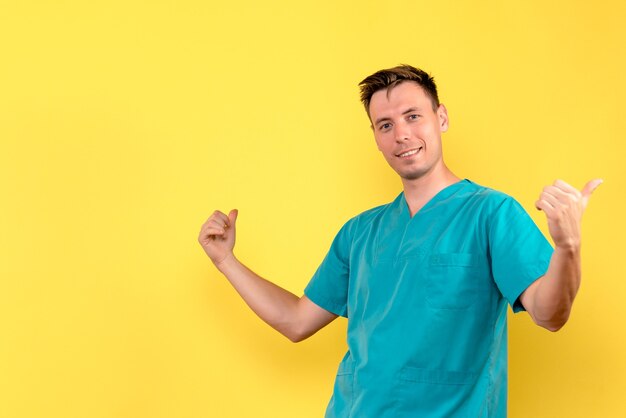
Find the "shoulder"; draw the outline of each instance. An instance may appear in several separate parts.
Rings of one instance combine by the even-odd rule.
[[[521,240],[525,240],[529,243],[531,239],[545,240],[531,216],[521,204],[513,197],[503,192],[479,185],[474,185],[476,192],[476,199],[481,200],[481,209],[478,213],[478,223],[487,230],[491,241],[499,240],[503,240],[510,244]]]
[[[515,198],[508,194],[501,191],[472,182],[468,180],[467,183],[459,193],[458,212],[462,213],[475,221],[478,225],[487,230],[492,230],[494,225],[501,225],[504,229],[515,224],[527,224],[530,216],[524,208]]]
[[[465,188],[464,193],[465,197],[470,199],[481,205],[489,214],[495,214],[501,210],[505,210],[512,208],[521,208],[521,206],[517,200],[511,196],[501,191],[489,187],[483,186],[467,179],[468,183]]]
[[[387,212],[392,209],[393,205],[396,204],[401,195],[399,195],[394,201],[368,209],[352,217],[345,222],[339,232],[341,234],[346,234],[352,236],[356,235],[360,229],[371,225],[377,221],[383,215]]]
[[[386,204],[380,205],[364,211],[350,219],[361,223],[370,221],[378,217],[383,213],[390,207],[392,203],[388,203]]]

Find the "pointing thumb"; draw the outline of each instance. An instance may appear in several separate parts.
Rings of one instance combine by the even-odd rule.
[[[601,184],[603,183],[603,179],[595,179],[590,181],[584,186],[584,187],[581,193],[582,193],[583,196],[590,196],[595,189]]]
[[[230,211],[228,217],[230,221],[230,223],[233,227],[235,226],[235,222],[237,218],[238,214],[238,210],[236,209],[234,209]]]
[[[598,186],[603,183],[603,179],[595,179],[590,181],[586,184],[581,192],[582,196],[582,199],[583,207],[586,207],[588,203],[589,199],[591,195]]]

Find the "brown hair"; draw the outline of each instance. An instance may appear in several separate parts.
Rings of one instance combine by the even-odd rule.
[[[360,91],[360,97],[367,113],[369,116],[369,106],[373,93],[386,88],[388,93],[399,84],[406,81],[413,81],[422,87],[431,100],[433,110],[436,111],[439,106],[439,101],[435,82],[433,77],[422,70],[405,64],[402,64],[392,68],[381,70],[367,77],[359,83]]]

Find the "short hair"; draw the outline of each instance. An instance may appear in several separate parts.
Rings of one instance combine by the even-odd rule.
[[[360,91],[360,98],[369,117],[369,107],[371,98],[375,92],[383,89],[387,89],[387,94],[396,86],[406,81],[413,81],[422,87],[431,100],[433,110],[436,111],[439,106],[439,102],[436,85],[432,76],[420,69],[404,64],[392,68],[381,70],[367,77],[359,83]]]

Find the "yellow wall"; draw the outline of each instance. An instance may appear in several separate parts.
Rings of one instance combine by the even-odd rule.
[[[329,1],[302,2],[108,1],[3,1],[0,7],[0,414],[2,418],[321,417],[330,395],[336,367],[345,350],[345,320],[338,320],[308,341],[293,345],[255,317],[215,269],[196,241],[199,228],[213,210],[239,208],[237,255],[255,271],[300,295],[341,225],[351,216],[392,199],[400,190],[400,182],[378,153],[358,98],[357,81],[381,68],[409,62],[434,74],[451,119],[451,130],[444,136],[446,161],[456,174],[515,195],[547,234],[544,215],[532,207],[542,187],[560,177],[579,187],[596,175],[606,181],[594,194],[584,220],[583,284],[569,324],[556,335],[534,326],[526,314],[510,316],[510,417],[625,417],[626,366],[624,237],[625,141],[626,6],[620,1],[429,2]]]

